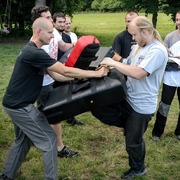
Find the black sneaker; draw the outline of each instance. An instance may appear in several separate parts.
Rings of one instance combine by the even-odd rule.
[[[75,119],[75,117],[70,117],[72,118],[67,119],[67,123],[73,126],[74,125],[84,125],[84,123]]]
[[[143,168],[143,169],[139,171],[131,169],[130,169],[124,173],[124,175],[120,178],[123,179],[130,180],[132,178],[136,176],[142,176],[146,174],[147,173],[147,169],[145,168]]]
[[[68,157],[72,157],[79,156],[81,155],[77,152],[71,151],[68,147],[64,146],[64,148],[60,151],[58,151],[58,157],[66,157],[67,158]]]
[[[7,176],[1,173],[0,174],[0,180],[14,180],[7,177]]]

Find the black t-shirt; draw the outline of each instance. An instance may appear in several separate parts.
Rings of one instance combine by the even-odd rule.
[[[124,30],[126,31],[123,31],[116,36],[113,42],[112,46],[113,50],[124,58],[127,58],[128,57],[131,50],[132,43],[135,42],[132,39],[132,37],[130,33],[129,34],[128,30]]]
[[[5,94],[3,98],[3,106],[14,109],[21,108],[27,106],[27,105],[35,102],[41,90],[42,86],[43,78],[44,74],[44,70],[48,67],[52,66],[53,64],[57,62],[57,61],[51,58],[43,49],[37,48],[37,47],[33,42],[29,42],[22,50],[17,58],[11,78]]]
[[[62,32],[62,40],[66,43],[71,43],[71,39],[69,35],[65,33]],[[58,50],[58,60],[64,55],[64,51],[63,53],[59,48]]]

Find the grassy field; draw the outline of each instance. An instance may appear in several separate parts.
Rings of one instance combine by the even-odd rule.
[[[94,35],[98,37],[102,45],[104,46],[108,45],[108,46],[112,44],[113,39],[117,33],[118,34],[121,31],[125,29],[125,18],[124,20],[125,13],[104,13],[106,14],[100,13],[95,13],[91,14],[87,13],[84,13],[80,14],[75,14],[73,20],[73,27],[77,32],[79,35],[90,34]],[[170,18],[171,17],[160,13],[158,16],[157,25],[156,29],[160,32],[163,39],[164,39],[165,35],[174,29],[175,29],[175,26],[173,22]],[[152,15],[149,15],[148,18],[152,20]],[[145,14],[144,13],[140,13],[140,15],[144,16]]]
[[[88,112],[77,116],[77,118],[86,124],[83,126],[75,126],[73,127],[66,124],[66,122],[62,122],[63,130],[63,136],[64,144],[68,146],[72,149],[80,152],[81,156],[79,157],[68,159],[58,159],[58,165],[59,179],[64,180],[118,180],[123,172],[129,169],[127,155],[125,148],[123,133],[119,128],[107,126],[97,120]],[[171,107],[165,132],[160,142],[156,143],[151,140],[151,133],[154,122],[154,116],[150,123],[147,131],[144,136],[146,143],[146,147],[147,151],[146,156],[146,165],[149,171],[147,176],[134,179],[149,180],[180,180],[180,173],[179,169],[180,165],[180,141],[176,140],[174,135],[174,131],[177,121],[178,111],[179,111],[177,98],[175,98]],[[103,46],[111,46],[114,37],[117,33],[125,28],[124,23],[124,14],[112,13],[110,14],[75,14],[73,21],[73,25],[79,35],[90,34],[96,35],[101,42]],[[0,98],[1,101],[11,74],[15,60],[24,43],[5,43],[0,45]],[[17,180],[43,180],[43,164],[40,151],[33,147],[28,154],[17,175]],[[7,114],[3,110],[1,104],[0,105],[0,172],[2,168],[8,151],[14,139],[14,133],[13,126]],[[168,16],[161,14],[158,17],[158,23],[157,28],[164,38],[165,35],[174,29],[174,24],[170,21]],[[161,89],[159,93],[161,95]]]

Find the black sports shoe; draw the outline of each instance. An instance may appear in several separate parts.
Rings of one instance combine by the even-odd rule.
[[[7,177],[7,176],[1,173],[0,174],[0,180],[14,180]]]
[[[73,126],[74,125],[84,125],[84,123],[75,119],[75,117],[70,117],[72,118],[67,119],[67,123]]]
[[[58,151],[58,157],[62,157],[60,158],[67,157],[65,158],[72,157],[79,156],[81,155],[77,152],[72,151],[67,147],[65,145],[61,151]]]
[[[132,177],[138,176],[142,176],[146,174],[147,173],[147,169],[145,168],[141,169],[143,170],[136,171],[138,170],[129,169],[129,170],[125,172],[123,176],[121,176],[121,180],[122,179],[130,180]]]

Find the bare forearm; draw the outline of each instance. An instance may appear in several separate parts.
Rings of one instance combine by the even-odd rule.
[[[145,71],[141,68],[136,66],[132,66],[117,62],[114,67],[125,75],[128,76],[132,77],[136,79],[140,79],[146,76],[147,76],[147,72]]]
[[[66,43],[62,40],[60,41],[59,42],[59,49],[63,52],[65,52],[70,48],[74,46],[74,44],[70,43]]]
[[[116,61],[111,58],[104,58],[104,60],[100,63],[103,65],[107,65],[107,66],[116,68],[116,69],[124,74],[124,75],[132,77],[136,79],[140,79],[148,75],[148,73],[143,69],[139,67],[131,65],[124,64]]]
[[[78,78],[87,78],[102,77],[107,75],[108,71],[108,69],[104,67],[103,67],[100,69],[96,71],[83,70],[78,68],[68,67],[59,62],[56,62],[55,64],[48,68],[48,70],[52,71],[67,77]]]
[[[66,70],[64,73],[64,76],[78,78],[88,78],[101,77],[104,75],[98,71],[83,70],[75,68],[70,68],[70,70]]]
[[[49,75],[55,80],[61,82],[70,81],[74,80],[74,78],[68,77],[66,77],[62,75],[55,72],[49,71],[48,70]]]

